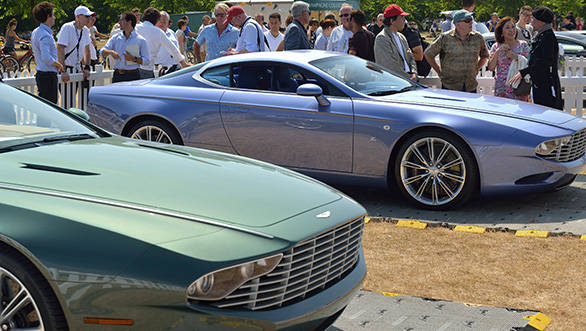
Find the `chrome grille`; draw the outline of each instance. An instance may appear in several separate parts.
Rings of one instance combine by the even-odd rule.
[[[570,162],[578,159],[583,156],[586,150],[586,129],[583,129],[571,135],[570,141],[565,145],[564,144],[561,148],[557,148],[546,156],[543,157],[546,159],[551,160],[559,162]]]
[[[248,281],[224,299],[209,303],[211,305],[218,308],[245,309],[250,310],[266,310],[288,305],[318,293],[339,281],[355,266],[359,255],[365,218],[361,217],[321,234],[303,241],[283,253],[283,258],[274,270],[267,275]]]

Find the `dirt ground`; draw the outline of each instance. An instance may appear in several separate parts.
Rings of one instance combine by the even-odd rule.
[[[547,330],[578,330],[583,328],[584,313],[586,309],[586,241],[576,237],[562,236],[543,238],[519,238],[508,232],[491,232],[482,234],[462,233],[439,227],[422,230],[398,227],[391,223],[370,223],[366,225],[363,243],[368,271],[364,288],[373,291],[385,291],[404,295],[425,297],[490,306],[540,311],[553,319]]]

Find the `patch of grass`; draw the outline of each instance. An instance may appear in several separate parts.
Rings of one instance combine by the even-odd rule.
[[[411,296],[418,296],[483,305],[541,311],[553,319],[547,330],[578,330],[583,328],[586,309],[586,242],[575,237],[519,238],[510,233],[496,232],[477,234],[455,232],[445,228],[436,227],[423,230],[396,227],[393,223],[371,223],[366,224],[363,242],[368,272],[364,288],[373,291],[385,291]]]

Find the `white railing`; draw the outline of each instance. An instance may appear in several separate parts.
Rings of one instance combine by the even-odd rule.
[[[59,83],[59,94],[58,105],[64,108],[69,108],[73,107],[81,109],[86,109],[89,89],[81,87],[84,80],[83,73],[74,73],[70,72],[70,78],[67,83],[63,83],[61,79],[61,75],[58,75]],[[30,93],[34,94],[38,94],[34,73],[26,71],[19,72],[3,73],[3,82],[9,85],[25,90]],[[111,84],[113,74],[113,70],[103,70],[102,65],[95,65],[95,71],[91,72],[89,79],[88,77],[89,86],[101,86]],[[66,93],[75,95],[72,99],[63,97]]]
[[[584,99],[583,92],[586,87],[586,58],[582,57],[568,57],[560,74],[560,81],[563,89],[562,96],[564,100],[564,111],[575,114],[582,117],[586,116],[586,108],[584,108]],[[82,73],[70,74],[70,81],[64,84],[60,84],[60,95],[58,104],[64,108],[75,107],[86,110],[88,89],[80,87],[84,77]],[[28,91],[35,94],[37,93],[35,77],[31,74],[25,71],[9,77],[5,74],[3,81],[8,84]],[[101,65],[96,65],[96,70],[92,72],[88,80],[90,86],[101,86],[110,84],[113,76],[113,70],[104,70]],[[489,95],[494,95],[494,81],[493,74],[484,67],[479,73],[477,79],[479,84],[478,89],[478,93]],[[430,87],[441,88],[441,81],[433,69],[428,77],[420,79],[421,83]],[[64,95],[66,88],[70,91],[76,91],[76,97],[73,104],[69,104],[60,96]]]

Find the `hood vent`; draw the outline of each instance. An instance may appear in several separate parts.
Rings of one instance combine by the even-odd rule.
[[[422,96],[425,98],[430,99],[434,99],[450,101],[465,102],[467,101],[465,100],[459,99],[447,98],[443,97],[429,96]]]
[[[101,174],[89,172],[72,169],[62,168],[43,165],[33,164],[25,164],[27,163],[23,164],[22,168],[29,169],[44,171],[61,173],[82,176],[92,176],[99,175]]]
[[[141,147],[143,147],[157,150],[161,151],[174,153],[186,156],[191,156],[188,153],[176,150],[168,149],[167,148],[150,145],[142,144],[138,143],[137,145]]]

